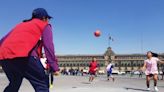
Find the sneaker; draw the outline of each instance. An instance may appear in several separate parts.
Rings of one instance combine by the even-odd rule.
[[[156,85],[154,88],[155,92],[158,92],[159,90]]]
[[[53,87],[52,83],[51,85],[50,83],[50,89],[54,88]]]
[[[147,87],[147,91],[150,91],[152,89],[148,88]]]

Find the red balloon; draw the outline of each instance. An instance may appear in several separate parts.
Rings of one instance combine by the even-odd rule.
[[[98,30],[94,32],[94,35],[97,37],[99,37],[101,34],[102,33]]]

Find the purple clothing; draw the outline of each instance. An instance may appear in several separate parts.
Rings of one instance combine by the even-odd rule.
[[[41,43],[44,49],[47,60],[47,61],[50,65],[50,67],[51,67],[53,71],[58,71],[59,70],[57,56],[56,58],[55,53],[53,41],[52,30],[51,25],[48,25],[44,30],[42,34],[40,43],[37,44],[41,45]],[[39,57],[37,53],[37,50],[38,46],[35,47],[37,48],[34,48],[31,52],[31,56]]]
[[[55,55],[54,45],[53,42],[52,29],[50,25],[48,25],[44,30],[41,38],[42,39],[41,42],[42,46],[43,45],[45,52],[45,56],[46,54],[47,61],[50,65],[50,66],[52,69],[52,71],[58,71],[59,69],[58,65],[58,61]],[[36,46],[31,52],[30,56],[40,57],[39,56],[37,53],[37,50],[38,46]],[[10,32],[4,37],[0,40],[0,47],[3,42],[8,36],[12,31]]]

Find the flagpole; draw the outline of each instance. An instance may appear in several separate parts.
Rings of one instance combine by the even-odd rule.
[[[108,37],[108,45],[110,48],[110,39]]]
[[[108,44],[110,48],[111,46],[111,37],[109,33],[108,40]]]
[[[110,34],[108,34],[108,47],[110,47]]]

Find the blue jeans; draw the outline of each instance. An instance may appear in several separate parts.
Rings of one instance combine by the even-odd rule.
[[[112,76],[112,71],[107,71],[107,75],[108,77]]]
[[[49,92],[49,79],[48,74],[47,76],[42,65],[39,59],[36,58],[31,56],[32,57],[24,58],[18,58],[7,60],[5,60],[1,61],[2,67],[9,81],[9,85],[5,88],[4,92],[18,92],[22,82],[23,78],[26,78],[31,84],[35,90],[35,92]]]

